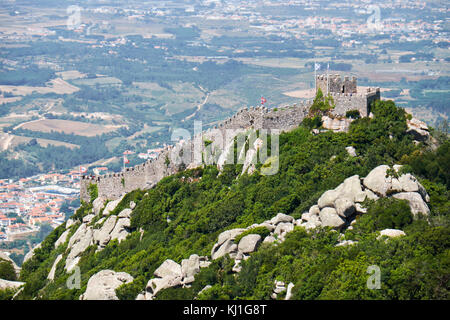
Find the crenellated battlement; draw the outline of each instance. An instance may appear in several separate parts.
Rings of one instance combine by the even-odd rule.
[[[254,129],[278,129],[282,131],[287,131],[298,126],[308,113],[312,100],[290,106],[283,106],[279,108],[271,109],[261,106],[245,108],[241,108],[237,113],[230,117],[197,135],[183,144],[179,142],[172,146],[166,146],[156,159],[152,159],[133,167],[127,168],[123,171],[119,173],[114,173],[97,176],[82,176],[80,188],[80,196],[83,201],[89,201],[88,186],[96,183],[99,197],[113,200],[119,198],[122,194],[127,193],[139,188],[143,189],[148,188],[155,184],[164,177],[176,173],[179,167],[172,162],[177,153],[183,148],[184,144],[188,144],[188,149],[194,150],[194,143],[200,140],[204,150],[204,139],[213,139],[219,135],[231,140],[231,136],[226,131],[230,129],[237,130],[253,128]],[[190,163],[194,164],[195,160],[192,155]]]
[[[345,76],[343,79],[339,74],[331,74],[327,75],[323,74],[316,76],[316,88],[320,88],[324,94],[329,93],[357,93],[357,78],[353,76],[351,80],[349,76]]]
[[[229,143],[236,133],[252,128],[256,130],[261,129],[287,131],[291,130],[298,126],[309,113],[313,100],[305,100],[295,104],[269,109],[264,106],[254,106],[241,108],[234,115],[196,135],[190,141],[179,142],[172,146],[166,146],[157,158],[149,160],[141,164],[126,169],[119,173],[113,173],[100,176],[82,176],[80,186],[80,196],[82,201],[90,201],[88,188],[91,183],[97,185],[99,197],[112,200],[116,199],[127,193],[137,189],[146,189],[150,188],[163,178],[176,173],[180,168],[174,161],[181,150],[191,151],[187,167],[194,167],[200,165],[202,160],[196,159],[194,153],[196,143],[200,143],[202,153],[205,149],[204,138],[216,142],[217,136],[225,140],[214,148],[219,149]],[[334,101],[335,107],[331,112],[337,117],[345,116],[346,112],[350,110],[358,110],[363,117],[368,116],[370,104],[375,100],[380,98],[380,88],[369,88],[364,92],[356,93],[356,78],[350,79],[346,76],[343,81],[339,75],[330,75],[329,79],[333,84],[333,91],[329,92]],[[316,79],[318,87],[327,81],[326,76],[320,74]]]

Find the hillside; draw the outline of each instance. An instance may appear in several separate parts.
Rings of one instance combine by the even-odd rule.
[[[288,295],[290,299],[449,299],[450,252],[449,197],[450,176],[448,170],[450,143],[446,135],[433,131],[433,142],[417,142],[408,132],[407,121],[408,115],[391,101],[379,101],[372,107],[373,117],[360,118],[352,122],[348,133],[327,131],[316,134],[310,132],[315,123],[309,119],[294,130],[280,134],[279,171],[274,175],[262,175],[263,166],[257,165],[253,174],[242,173],[242,164],[225,165],[221,170],[211,165],[182,171],[163,179],[149,190],[136,190],[115,201],[102,201],[93,187],[90,191],[91,201],[83,203],[71,219],[53,231],[24,263],[18,280],[26,283],[14,299],[259,299],[283,299]],[[370,266],[377,266],[381,272],[380,290],[367,289]],[[1,291],[0,297],[11,298],[15,291]],[[104,281],[110,283],[109,288],[101,287]],[[355,153],[349,151],[348,146],[354,147]]]

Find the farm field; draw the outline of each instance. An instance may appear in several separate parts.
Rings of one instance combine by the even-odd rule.
[[[90,123],[74,121],[67,120],[53,119],[41,119],[39,120],[31,121],[22,125],[22,128],[34,131],[49,132],[53,131],[66,133],[67,134],[73,134],[82,136],[91,137],[116,130],[122,126],[106,125],[99,125]]]
[[[22,96],[29,95],[35,92],[41,94],[55,93],[58,94],[71,94],[80,91],[78,87],[72,85],[60,78],[57,78],[49,81],[48,85],[44,87],[24,86],[0,85],[0,91],[7,92],[15,95]]]

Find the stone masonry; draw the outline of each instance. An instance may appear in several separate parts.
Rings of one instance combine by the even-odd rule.
[[[189,141],[182,141],[173,146],[168,146],[160,153],[156,159],[149,160],[142,164],[126,169],[122,172],[97,176],[83,176],[80,185],[80,197],[82,201],[90,201],[88,187],[92,184],[97,185],[98,196],[104,199],[114,200],[119,198],[124,194],[137,189],[148,189],[152,187],[163,178],[176,173],[181,168],[173,161],[181,150],[190,150],[190,159],[186,167],[191,168],[201,165],[201,160],[194,158],[194,144],[200,142],[202,153],[205,149],[205,139],[215,142],[217,136],[225,137],[230,130],[257,129],[266,129],[269,134],[271,130],[288,131],[298,126],[308,114],[312,100],[308,100],[293,105],[269,110],[265,107],[253,107],[240,109],[236,114],[221,123],[194,137]],[[332,76],[333,90],[330,94],[333,98],[335,105],[332,114],[337,117],[345,117],[345,113],[350,110],[359,110],[361,115],[365,117],[369,115],[369,107],[372,102],[380,98],[380,88],[370,89],[364,93],[356,93],[356,79],[349,80],[347,76],[343,82],[340,77]],[[325,80],[325,88],[324,93],[326,93],[326,76],[317,76],[317,88],[322,88]]]

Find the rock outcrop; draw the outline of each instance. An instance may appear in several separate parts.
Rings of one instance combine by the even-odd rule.
[[[65,243],[70,232],[70,231],[67,227],[66,229],[61,235],[55,243],[54,246],[56,248],[61,245]]]
[[[308,230],[320,227],[330,227],[337,230],[352,228],[356,216],[366,213],[367,209],[362,205],[366,199],[376,200],[382,197],[391,197],[407,200],[414,215],[421,213],[428,214],[429,210],[426,203],[430,199],[425,189],[412,174],[400,174],[401,166],[394,166],[392,171],[389,166],[383,165],[375,168],[364,178],[355,175],[346,179],[334,189],[324,192],[315,204],[297,220],[287,214],[279,213],[269,220],[243,228],[230,229],[220,233],[211,251],[211,259],[216,260],[228,254],[234,261],[233,272],[240,272],[242,261],[248,259],[264,242],[277,244],[284,241],[289,233],[299,226]],[[96,245],[100,251],[113,239],[124,240],[128,234],[132,212],[131,206],[137,205],[130,202],[130,209],[126,208],[116,215],[110,215],[122,199],[107,203],[100,220],[91,223],[92,219],[97,219],[103,202],[97,201],[93,216],[83,221],[68,242],[68,255],[64,266],[69,273],[78,262],[81,254],[89,245]],[[207,258],[193,254],[187,259],[183,259],[180,264],[170,259],[165,260],[154,272],[155,277],[149,280],[144,291],[137,296],[136,300],[151,300],[162,290],[173,287],[189,287],[201,269],[209,266],[211,262]],[[130,275],[108,270],[104,270],[89,278],[88,289],[79,299],[117,299],[114,289],[123,284],[134,280]],[[291,297],[293,284],[286,285],[280,281],[276,281],[272,298],[276,298],[279,293],[287,290],[286,299]],[[380,236],[395,237],[401,236],[405,233],[400,230],[387,229],[380,232]],[[48,278],[53,279],[57,264],[62,260],[62,254],[54,262]],[[342,236],[337,246],[357,245],[357,241],[344,240]],[[63,233],[55,246],[66,242],[68,235]],[[267,228],[264,239],[261,235],[260,227]],[[94,225],[102,226],[94,230]]]
[[[107,203],[106,206],[103,211],[102,215],[104,216],[108,216],[117,206],[122,200],[124,196],[124,195],[118,199],[114,200]]]
[[[208,267],[210,263],[207,257],[201,257],[193,253],[188,259],[182,259],[181,265],[170,259],[165,260],[155,271],[154,274],[157,278],[150,279],[147,284],[145,291],[141,293],[137,296],[136,300],[151,300],[155,297],[157,293],[164,289],[180,286],[187,287],[195,280],[195,275],[199,272],[201,268]]]
[[[132,210],[128,208],[124,209],[117,215],[111,215],[106,218],[105,211],[108,210],[108,216],[117,206],[120,203],[121,199],[107,203],[102,217],[95,224],[92,220],[96,217],[94,214],[87,215],[75,232],[71,237],[68,242],[67,250],[69,253],[66,259],[65,266],[66,271],[69,272],[76,266],[79,261],[81,255],[90,245],[97,245],[97,251],[103,250],[111,240],[117,239],[119,243],[125,239],[129,233],[128,229],[131,223],[130,218]],[[69,232],[67,228],[54,245],[58,246],[65,242]],[[97,207],[97,215],[101,210],[101,205],[98,203],[104,203],[100,201],[96,203]],[[102,225],[96,229],[93,228],[97,225]]]
[[[0,259],[2,259],[10,262],[12,265],[15,271],[17,278],[20,274],[21,268],[17,266],[17,265],[6,253],[2,252],[0,252]]]
[[[401,166],[395,165],[392,169],[386,165],[382,165],[375,168],[363,179],[356,175],[345,179],[344,182],[334,189],[324,192],[318,200],[317,205],[313,205],[309,210],[303,214],[301,218],[303,222],[299,224],[307,229],[311,229],[320,226],[328,226],[336,229],[340,229],[349,225],[356,215],[364,214],[367,210],[363,207],[362,203],[367,199],[376,200],[380,197],[393,197],[397,199],[403,199],[408,201],[412,213],[416,216],[419,212],[428,215],[430,211],[426,203],[429,201],[429,197],[425,189],[417,180],[414,176],[408,173],[404,174],[400,174]]]
[[[24,282],[14,281],[12,281],[0,279],[0,290],[11,289],[19,289],[22,285],[26,284]]]
[[[261,236],[257,234],[250,234],[248,235],[243,237],[240,241],[238,245],[238,251],[244,253],[242,254],[247,254],[256,251],[257,248],[261,242]]]
[[[407,133],[413,136],[413,139],[420,142],[423,141],[427,141],[431,137],[428,126],[422,121],[419,120],[415,118],[410,119],[412,120],[407,120]]]
[[[24,263],[29,260],[34,256],[34,251],[40,248],[41,247],[41,243],[40,243],[37,245],[28,252],[24,257],[23,263]]]
[[[68,244],[68,248],[70,251],[66,259],[65,269],[69,272],[75,267],[79,260],[81,255],[89,246],[93,244],[93,228],[84,223],[79,227],[74,234],[70,239]]]
[[[123,284],[129,283],[134,280],[132,276],[127,273],[123,272],[117,272],[110,270],[102,270],[94,275],[89,279],[85,293],[80,296],[80,300],[118,300],[118,297],[116,296],[115,289],[116,289]]]
[[[385,229],[380,231],[380,235],[376,238],[379,239],[380,239],[384,236],[391,238],[394,238],[404,236],[406,235],[404,231],[396,229]]]
[[[56,270],[57,264],[62,260],[63,256],[62,254],[59,254],[55,260],[49,273],[47,277],[47,279],[52,280],[54,280],[54,278]]]

